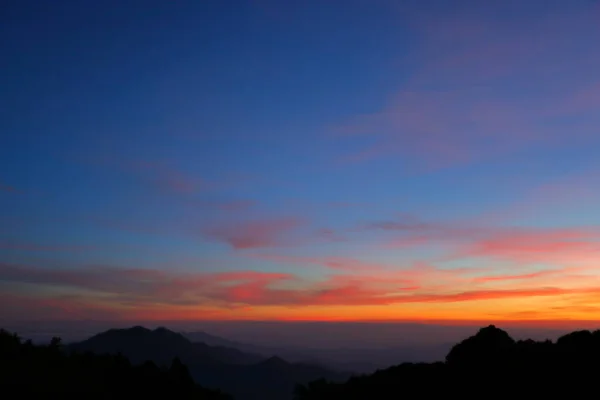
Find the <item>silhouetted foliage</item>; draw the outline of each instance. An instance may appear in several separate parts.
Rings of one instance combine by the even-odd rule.
[[[30,341],[23,342],[19,337],[4,330],[0,330],[0,392],[8,395],[21,398],[64,398],[69,395],[84,399],[118,399],[145,398],[186,399],[232,399],[221,392],[207,389],[195,384],[186,366],[178,359],[173,359],[170,368],[160,368],[152,360],[136,366],[131,364],[128,359],[119,354],[100,355],[89,353],[67,352],[62,347],[60,338],[53,338],[49,345],[35,345]]]
[[[491,325],[472,336],[455,345],[447,355],[446,362],[414,364],[406,363],[363,376],[352,377],[346,383],[333,383],[320,380],[304,385],[297,385],[293,395],[296,400],[310,400],[395,399],[411,397],[432,398],[437,396],[463,398],[531,398],[554,397],[575,398],[592,396],[597,390],[597,380],[600,375],[600,331],[578,331],[563,336],[554,343],[548,340],[540,342],[531,340],[515,341],[504,331]]]

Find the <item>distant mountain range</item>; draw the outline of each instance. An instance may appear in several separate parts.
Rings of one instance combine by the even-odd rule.
[[[269,347],[229,340],[203,332],[182,332],[183,336],[194,342],[201,342],[213,346],[220,346],[238,349],[248,353],[257,354],[264,357],[279,356],[291,362],[324,366],[325,368],[337,371],[347,371],[359,374],[366,373],[371,373],[380,368],[385,368],[403,362],[427,362],[442,361],[452,346],[452,343],[446,343],[411,345],[399,345],[394,347],[376,348],[351,348],[347,347],[333,348],[315,348],[280,346]]]
[[[192,376],[200,384],[206,387],[222,389],[239,400],[261,399],[266,400],[281,400],[290,399],[296,383],[305,383],[322,378],[335,381],[346,380],[350,374],[335,372],[321,366],[304,363],[290,363],[277,356],[265,357],[256,353],[242,351],[234,347],[237,343],[201,332],[182,334],[163,328],[152,330],[139,326],[127,329],[112,329],[101,333],[81,342],[68,345],[69,351],[120,354],[127,357],[133,363],[138,364],[150,360],[158,364],[169,365],[175,356],[187,365]]]

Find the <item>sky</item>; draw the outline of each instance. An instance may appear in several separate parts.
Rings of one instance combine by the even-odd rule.
[[[245,1],[28,1],[3,1],[0,22],[0,190],[0,321],[322,321],[420,322],[448,324],[502,322],[560,326],[600,318],[600,163],[597,150],[600,146],[600,2],[588,0],[474,1],[413,0]]]

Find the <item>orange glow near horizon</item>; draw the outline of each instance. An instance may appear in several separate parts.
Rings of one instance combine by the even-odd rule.
[[[592,321],[600,317],[600,284],[593,268],[586,265],[542,270],[527,270],[502,274],[484,269],[442,269],[421,263],[400,270],[386,269],[385,265],[362,264],[352,260],[325,258],[308,261],[334,265],[335,273],[321,278],[308,280],[292,274],[251,271],[239,271],[197,274],[183,274],[154,270],[119,270],[118,280],[114,279],[115,269],[98,268],[91,270],[43,269],[6,265],[0,266],[4,273],[30,281],[19,285],[21,293],[5,294],[1,298],[14,319],[25,315],[46,319],[63,319],[84,320],[92,316],[96,319],[133,320],[260,320],[283,321],[453,321],[474,321],[489,322],[516,321],[537,325],[551,321],[563,321],[566,325],[574,321]]]

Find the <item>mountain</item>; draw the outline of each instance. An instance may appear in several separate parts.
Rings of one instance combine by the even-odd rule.
[[[204,343],[210,346],[219,346],[236,348],[242,350],[246,348],[253,348],[257,349],[261,347],[230,340],[201,331],[196,331],[192,332],[180,332],[183,336],[192,342],[197,343]]]
[[[419,344],[405,344],[401,343],[393,346],[379,347],[361,347],[319,348],[283,346],[266,346],[240,342],[198,331],[199,332],[182,332],[183,336],[194,342],[202,342],[212,346],[224,346],[237,349],[267,358],[276,355],[290,362],[317,365],[336,371],[348,371],[358,374],[371,373],[378,369],[385,368],[401,362],[428,362],[441,361],[452,347],[453,343]]]
[[[134,398],[154,398],[212,400],[233,400],[230,396],[219,391],[207,389],[195,383],[187,367],[177,359],[173,360],[168,367],[159,368],[155,363],[147,362],[134,366],[122,355],[100,355],[89,353],[85,354],[63,351],[60,339],[55,338],[47,345],[33,344],[32,340],[24,341],[14,334],[0,329],[0,387],[3,393],[14,393],[23,398],[78,398],[96,400],[106,399],[127,400]]]
[[[282,400],[290,399],[295,385],[322,378],[336,381],[345,379],[350,375],[334,372],[320,366],[303,363],[290,363],[279,357],[266,358],[226,346],[210,346],[204,343],[194,343],[183,335],[164,328],[152,330],[138,326],[127,329],[113,329],[96,335],[86,340],[68,346],[69,351],[116,354],[120,353],[136,365],[149,360],[161,365],[169,365],[176,356],[189,368],[189,372],[196,382],[205,387],[220,389],[232,395],[238,400],[264,399]]]
[[[409,397],[414,394],[421,398],[461,398],[465,399],[486,398],[584,398],[597,390],[597,377],[600,373],[600,331],[578,331],[562,336],[556,341],[515,340],[506,332],[491,325],[481,329],[474,335],[454,345],[445,358],[445,362],[425,363],[406,363],[378,371],[370,375],[353,377],[344,383],[334,383],[323,380],[316,380],[295,389],[295,400],[350,400],[367,399],[374,400]]]
[[[188,365],[222,363],[239,364],[259,362],[263,357],[252,354],[248,354],[233,348],[218,346],[209,346],[203,343],[192,343],[182,335],[161,327],[153,330],[138,326],[127,329],[112,329],[94,336],[81,342],[68,345],[69,349],[81,352],[90,351],[96,353],[121,353],[134,363],[140,363],[147,360],[151,360],[160,364],[170,363],[174,357],[178,357]]]

